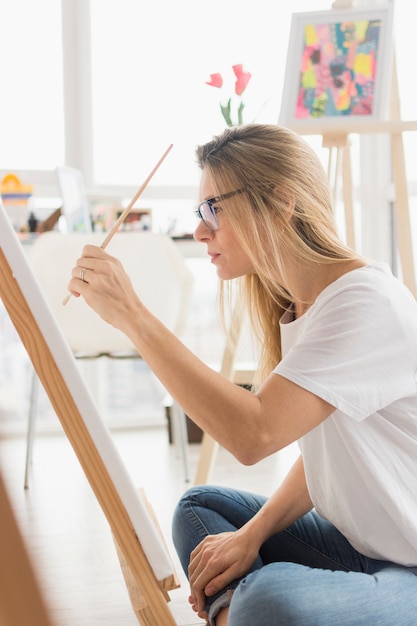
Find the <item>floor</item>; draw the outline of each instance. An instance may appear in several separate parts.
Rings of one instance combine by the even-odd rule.
[[[29,489],[23,489],[25,442],[21,436],[0,438],[0,465],[20,527],[57,626],[135,626],[138,622],[132,610],[107,522],[70,446],[64,435],[58,432],[53,435],[40,435],[36,438]],[[184,479],[184,464],[175,444],[169,444],[166,426],[114,431],[112,437],[137,487],[143,487],[153,507],[180,577],[181,587],[170,593],[170,607],[178,626],[196,626],[202,623],[189,608],[187,583],[171,543],[170,528],[172,512],[178,499],[188,486]],[[243,467],[224,450],[220,449],[210,482],[254,490],[268,495],[276,486],[293,460],[295,451],[291,448],[265,460],[254,467]],[[194,443],[189,446],[191,470],[195,470],[201,445]]]

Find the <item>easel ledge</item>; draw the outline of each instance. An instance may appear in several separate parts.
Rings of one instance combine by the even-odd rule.
[[[328,137],[345,137],[350,134],[392,134],[417,131],[417,121],[411,120],[407,121],[397,120],[351,120],[343,123],[343,129],[339,121],[327,120],[323,122],[318,121],[302,122],[289,125],[289,128],[301,135],[322,135]]]

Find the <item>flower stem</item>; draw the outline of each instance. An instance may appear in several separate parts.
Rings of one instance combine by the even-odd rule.
[[[243,111],[245,106],[243,102],[241,100],[238,110],[238,125],[242,125],[243,123]]]
[[[231,99],[230,97],[226,105],[224,105],[220,104],[220,106],[221,112],[225,121],[228,126],[232,126],[233,125],[231,117]]]

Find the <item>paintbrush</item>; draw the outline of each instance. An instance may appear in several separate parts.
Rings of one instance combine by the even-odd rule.
[[[100,246],[104,250],[109,242],[125,220],[133,206],[140,196],[157,170],[158,170],[160,166],[174,145],[171,143],[149,174],[131,200],[128,205],[123,211],[110,230]],[[70,292],[63,301],[63,305],[66,305],[72,295]]]

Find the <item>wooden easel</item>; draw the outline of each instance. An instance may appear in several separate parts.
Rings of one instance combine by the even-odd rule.
[[[243,324],[243,320],[239,314],[234,313],[231,319],[221,363],[220,372],[223,376],[237,384],[249,385],[253,383],[254,370],[236,370],[235,365],[236,352],[241,334]],[[219,449],[219,444],[211,437],[207,433],[203,433],[199,459],[195,476],[194,484],[203,484],[207,483],[215,462],[216,457]]]
[[[397,223],[398,237],[397,245],[401,264],[403,281],[413,294],[417,298],[417,290],[409,208],[409,200],[403,141],[403,133],[407,131],[417,131],[417,121],[401,121],[399,117],[399,109],[398,88],[396,68],[394,63],[391,93],[390,120],[370,122],[365,126],[361,126],[351,131],[360,134],[387,133],[390,137],[390,145],[393,181],[395,196],[395,215]],[[353,189],[349,133],[339,133],[335,130],[334,134],[327,131],[323,135],[322,146],[329,149],[329,164],[328,175],[331,183],[331,173],[330,166],[334,151],[336,151],[336,168],[332,186],[334,202],[336,200],[339,182],[341,182],[342,196],[345,215],[346,241],[350,247],[356,249],[353,197]],[[312,134],[310,129],[297,127],[297,131],[301,134]]]
[[[402,121],[400,117],[400,102],[396,61],[394,53],[390,91],[389,120],[372,120],[366,121],[358,120],[357,124],[350,125],[349,130],[340,130],[340,125],[337,120],[331,124],[326,122],[326,127],[320,128],[320,122],[313,124],[298,124],[292,128],[301,135],[322,135],[322,145],[329,150],[328,167],[329,182],[332,188],[334,202],[341,186],[345,217],[346,241],[350,247],[356,249],[353,198],[353,189],[350,146],[350,134],[373,134],[380,133],[389,135],[392,167],[392,173],[395,196],[395,215],[397,224],[398,238],[397,244],[401,265],[403,281],[413,294],[417,298],[417,287],[411,230],[409,206],[409,200],[404,153],[403,138],[403,132],[417,131],[417,121]],[[353,7],[354,3],[350,0],[335,0],[332,5],[332,9],[348,9]],[[332,178],[332,167],[334,153],[336,153],[334,174]]]
[[[350,140],[349,135],[328,135],[323,135],[322,146],[329,150],[328,159],[328,168],[327,173],[333,196],[333,205],[336,206],[339,189],[341,185],[345,222],[345,230],[346,242],[352,249],[356,249],[355,223],[354,218],[353,187],[351,161]]]
[[[140,624],[144,626],[175,626],[175,622],[167,603],[168,591],[179,586],[175,572],[155,524],[130,482],[115,448],[101,420],[94,417],[96,410],[94,403],[80,375],[73,356],[66,344],[43,298],[41,291],[32,275],[24,253],[0,202],[0,297],[38,375],[89,482],[108,521],[119,553],[122,567],[134,611]],[[17,550],[12,563],[7,559],[8,551],[0,560],[0,581],[10,568],[16,565],[24,571],[27,566],[23,553]],[[18,618],[21,607],[15,606],[16,620],[7,622],[17,626],[30,624]],[[29,602],[33,596],[26,596],[26,591],[20,585],[20,599],[25,596]],[[164,573],[157,577],[155,573],[155,563]],[[157,555],[150,560],[150,546]],[[33,598],[33,611],[40,610]],[[38,624],[49,626],[46,619]]]

